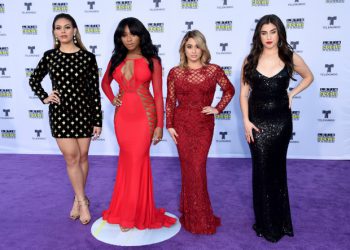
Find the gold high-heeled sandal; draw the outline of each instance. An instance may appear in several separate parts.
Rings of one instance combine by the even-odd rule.
[[[89,203],[87,199],[85,197],[84,200],[79,201],[78,199],[80,214],[80,219],[79,217],[80,222],[84,225],[86,225],[90,222],[91,218],[90,212],[88,208],[89,207],[88,205]],[[81,211],[83,206],[85,206],[87,211],[87,215],[86,217],[82,216],[82,215]]]
[[[133,228],[127,228],[120,226],[121,233],[122,232],[127,232],[131,230]]]
[[[73,204],[73,206],[70,213],[70,217],[72,220],[76,220],[78,219],[80,215],[79,210],[79,204],[77,199],[75,195],[74,197]]]

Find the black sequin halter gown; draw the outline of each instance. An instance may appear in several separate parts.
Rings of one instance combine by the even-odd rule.
[[[271,77],[267,77],[255,70],[253,76],[251,87],[252,90],[249,99],[249,118],[251,122],[260,129],[260,133],[253,132],[254,139],[254,143],[250,143],[250,149],[252,158],[253,170],[253,201],[255,217],[255,223],[253,227],[258,236],[264,236],[268,241],[276,242],[285,235],[293,236],[293,231],[291,219],[287,183],[286,162],[286,158],[288,146],[292,133],[292,117],[289,105],[287,90],[290,80],[286,66],[279,73]]]

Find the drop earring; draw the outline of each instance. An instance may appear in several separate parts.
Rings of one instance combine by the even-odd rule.
[[[76,38],[76,34],[73,35],[73,40],[74,44],[77,44],[78,43]]]
[[[55,37],[55,44],[58,45],[59,45],[59,41],[57,37]]]

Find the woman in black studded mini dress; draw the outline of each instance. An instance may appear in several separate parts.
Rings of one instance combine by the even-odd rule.
[[[84,191],[89,168],[88,159],[88,154],[91,138],[96,139],[101,134],[102,120],[101,104],[100,97],[98,68],[94,54],[88,52],[82,43],[77,25],[73,17],[67,14],[60,14],[55,17],[52,28],[55,44],[54,49],[45,52],[42,58],[30,78],[29,84],[34,92],[44,104],[49,104],[49,118],[52,135],[56,140],[59,147],[66,161],[68,174],[75,193],[73,206],[69,216],[73,219],[79,218],[83,224],[87,224],[91,218],[88,207],[89,203]],[[49,95],[41,85],[42,80],[48,73],[52,83],[52,91]]]

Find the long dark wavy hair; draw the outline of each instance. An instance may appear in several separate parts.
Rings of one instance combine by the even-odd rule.
[[[140,41],[141,54],[146,58],[149,64],[149,68],[153,73],[153,63],[152,58],[155,58],[161,61],[160,57],[158,55],[158,49],[152,42],[151,37],[149,32],[142,23],[142,22],[137,19],[132,17],[127,17],[129,18],[122,19],[119,23],[114,34],[114,47],[113,54],[111,58],[111,65],[109,73],[111,75],[117,66],[126,58],[128,51],[126,47],[123,44],[121,39],[124,33],[125,27],[128,26],[130,33],[139,37]]]
[[[74,29],[75,28],[76,28],[76,32],[75,35],[77,43],[75,43],[76,46],[83,50],[87,50],[83,43],[81,39],[81,37],[77,24],[75,20],[71,15],[64,13],[59,13],[61,14],[57,14],[54,19],[52,25],[52,32],[54,43],[54,48],[57,49],[60,47],[60,43],[57,39],[58,44],[56,44],[56,39],[54,33],[55,28],[55,24],[58,19],[66,19],[70,21]]]
[[[261,41],[260,35],[262,26],[266,24],[272,24],[276,26],[279,39],[278,44],[278,50],[279,58],[285,63],[290,78],[294,80],[293,75],[294,68],[293,59],[293,48],[288,44],[286,35],[286,31],[284,26],[280,18],[273,14],[269,14],[271,15],[266,15],[261,18],[257,24],[255,30],[252,41],[252,47],[250,52],[246,59],[246,63],[243,69],[244,73],[243,74],[243,79],[244,83],[251,84],[252,80],[252,76],[254,71],[257,67],[259,58],[263,50],[263,45]]]

